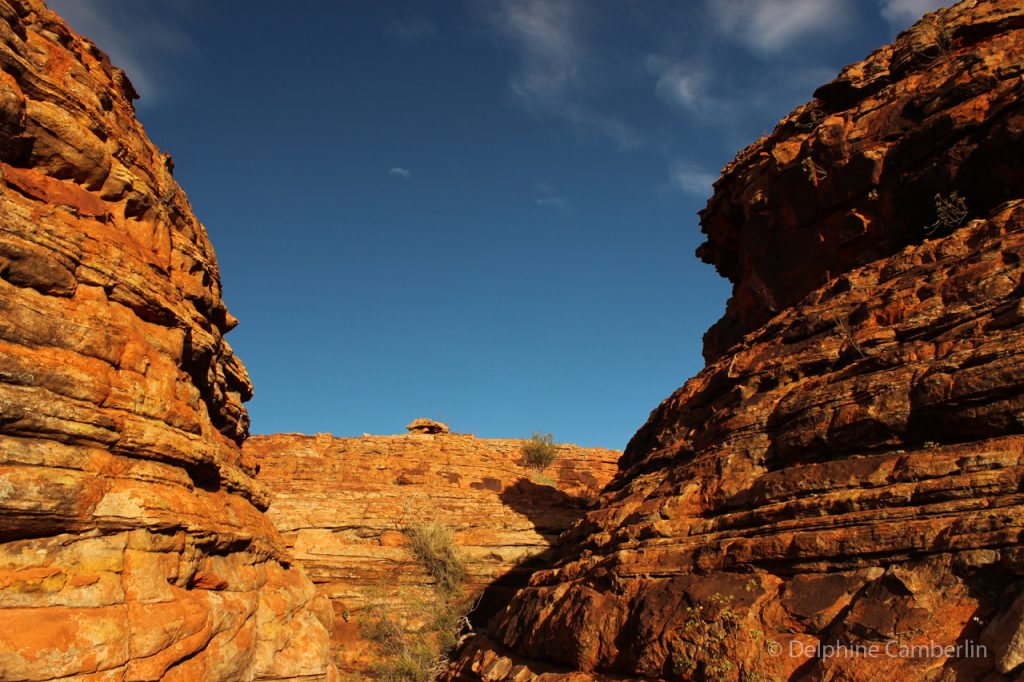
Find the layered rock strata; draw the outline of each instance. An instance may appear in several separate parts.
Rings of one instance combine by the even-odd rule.
[[[451,680],[665,679],[670,680],[1019,680],[1024,653],[1024,203],[1024,2],[962,2],[928,16],[885,48],[849,68],[728,165],[701,219],[708,239],[698,253],[735,284],[725,317],[705,337],[706,368],[660,405],[632,440],[597,508],[571,530],[556,565],[536,573],[483,636],[468,643],[448,674]]]
[[[0,516],[0,680],[323,680],[333,675],[326,652],[332,612],[287,554],[287,548],[264,513],[270,495],[254,480],[255,462],[240,449],[249,428],[243,403],[252,393],[245,370],[223,338],[236,322],[222,304],[220,279],[210,242],[171,173],[172,161],[149,141],[134,115],[132,84],[93,43],[75,34],[38,0],[0,0]]]
[[[251,437],[243,450],[261,465],[260,479],[272,487],[273,499],[269,514],[297,560],[325,596],[331,600],[336,615],[335,654],[342,670],[363,671],[374,662],[375,652],[360,636],[368,609],[384,609],[399,622],[415,628],[433,594],[435,582],[414,557],[404,530],[417,523],[439,521],[454,531],[456,551],[467,566],[466,591],[481,598],[470,619],[477,626],[524,585],[534,565],[546,558],[558,536],[577,520],[614,473],[620,452],[559,444],[557,460],[542,473],[523,466],[520,440],[479,438],[464,434],[414,432],[402,435],[338,438],[325,434],[310,436],[283,434]]]

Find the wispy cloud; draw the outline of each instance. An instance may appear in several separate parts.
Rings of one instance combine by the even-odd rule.
[[[392,39],[403,42],[415,43],[438,36],[438,28],[430,19],[420,16],[414,16],[395,21],[384,27],[384,33]]]
[[[558,194],[554,187],[547,183],[538,183],[534,185],[534,189],[537,194],[534,200],[535,205],[553,208],[563,211],[567,210],[569,205],[566,199]]]
[[[711,15],[720,31],[757,51],[771,53],[780,51],[809,36],[835,32],[847,25],[851,12],[850,0],[706,0]]]
[[[196,50],[196,46],[179,26],[178,17],[183,13],[194,9],[191,0],[174,0],[157,4],[140,3],[133,0],[48,0],[48,6],[59,14],[78,32],[94,41],[110,58],[112,63],[125,71],[142,98],[141,106],[153,105],[175,88],[175,78],[167,67],[179,55]]]
[[[579,31],[583,16],[578,0],[505,0],[491,5],[486,15],[487,21],[500,41],[511,49],[516,56],[517,64],[508,86],[516,101],[527,110],[537,114],[558,116],[580,129],[609,138],[620,150],[634,149],[642,144],[642,137],[633,127],[616,117],[588,104],[586,100],[587,91],[598,79],[585,74],[586,50]]]
[[[712,73],[709,67],[693,62],[678,62],[652,55],[646,59],[648,70],[657,76],[655,92],[661,100],[675,107],[701,115],[720,114],[724,104],[711,94],[709,87],[712,80]]]
[[[949,4],[946,0],[880,0],[880,13],[893,29],[901,30],[909,26],[921,18],[924,14]]]
[[[713,184],[717,179],[719,175],[708,172],[692,162],[683,160],[677,160],[672,162],[669,169],[669,177],[671,185],[676,189],[688,194],[704,197],[710,196]]]
[[[388,172],[392,176],[404,178],[408,178],[412,175],[411,171],[401,167],[396,166],[390,168]]]

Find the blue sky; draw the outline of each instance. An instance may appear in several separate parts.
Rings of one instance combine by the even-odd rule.
[[[303,2],[166,0],[51,0],[50,5],[125,68],[141,94],[138,114],[155,143],[175,156],[176,174],[216,247],[227,303],[242,324],[227,337],[252,374],[257,394],[249,406],[254,432],[399,433],[416,416],[444,419],[457,431],[488,437],[518,437],[551,431],[559,442],[621,448],[659,402],[701,368],[700,336],[721,314],[730,288],[692,253],[701,241],[697,217],[723,164],[850,62],[862,58],[939,3],[932,0],[484,0]]]

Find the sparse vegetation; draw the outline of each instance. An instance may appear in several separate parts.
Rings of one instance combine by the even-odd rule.
[[[414,523],[402,531],[409,537],[411,549],[423,567],[435,580],[439,590],[450,593],[460,585],[466,574],[465,567],[461,559],[456,555],[454,536],[450,528],[437,521]]]
[[[814,161],[809,156],[801,161],[801,166],[811,183],[816,185],[828,176],[827,171],[816,165]]]
[[[968,215],[966,200],[958,192],[954,191],[946,196],[936,193],[935,198],[935,204],[936,218],[935,222],[924,228],[927,235],[939,235],[948,233],[962,226]]]
[[[946,22],[943,14],[938,13],[933,16],[931,21],[935,35],[935,43],[941,56],[947,56],[952,52],[953,46],[953,37],[952,32]]]
[[[410,632],[393,616],[384,612],[378,605],[372,612],[369,620],[361,625],[361,632],[364,638],[376,644],[380,650],[381,660],[371,668],[374,674],[381,680],[388,682],[432,682],[444,667],[444,657],[427,632]]]
[[[557,481],[551,477],[538,470],[530,472],[530,480],[539,485],[551,486],[552,487],[557,487]]]
[[[810,131],[817,127],[825,118],[824,112],[816,106],[812,106],[805,109],[795,120],[795,125],[799,130]]]
[[[534,433],[521,447],[521,452],[525,465],[541,471],[545,470],[554,462],[558,455],[558,449],[554,442],[553,434]]]
[[[700,679],[717,682],[738,679],[742,682],[764,682],[768,679],[764,673],[761,658],[764,642],[764,635],[759,629],[751,628],[743,638],[741,618],[733,607],[734,597],[716,593],[711,595],[708,607],[698,604],[687,608],[687,618],[684,623],[686,643],[674,652],[671,659],[672,672],[684,679]],[[741,639],[752,645],[755,652],[753,659],[740,656]],[[748,591],[754,590],[753,583],[749,582],[744,588]]]
[[[931,65],[939,61],[946,60],[952,56],[955,46],[954,36],[942,13],[937,13],[921,22],[921,29],[917,34],[917,38],[910,48],[913,54],[925,64]]]
[[[363,637],[377,645],[381,660],[372,668],[376,678],[388,682],[430,682],[446,667],[448,654],[458,643],[460,634],[470,627],[468,615],[475,606],[461,585],[466,575],[465,566],[457,551],[454,535],[450,528],[436,521],[410,523],[403,530],[409,540],[409,549],[422,567],[434,580],[434,598],[419,605],[413,612],[427,617],[419,628],[412,628],[379,604],[368,610],[368,616],[360,626]]]
[[[832,319],[835,324],[837,329],[844,340],[853,348],[854,348],[862,359],[867,358],[866,354],[856,341],[848,324],[834,313],[832,313]]]

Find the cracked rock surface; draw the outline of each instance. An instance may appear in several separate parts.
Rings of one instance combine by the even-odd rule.
[[[134,114],[132,84],[92,42],[77,35],[39,0],[0,0],[0,559],[0,680],[326,680],[335,675],[327,659],[331,609],[290,559],[285,544],[264,513],[270,495],[254,478],[257,464],[240,449],[249,429],[243,403],[253,392],[246,372],[223,337],[236,323],[222,302],[219,272],[207,234],[171,173],[173,163],[149,141]]]
[[[534,574],[486,633],[467,643],[448,673],[452,680],[1019,680],[1024,656],[1024,303],[1024,4],[1018,0],[968,1],[930,15],[860,63],[852,65],[726,167],[701,218],[707,241],[697,253],[735,285],[725,315],[705,336],[706,368],[657,407],[626,448],[617,474],[597,503],[573,529],[553,565]],[[881,655],[825,655],[820,646],[837,643]],[[947,210],[957,196],[967,205],[960,221]]]

